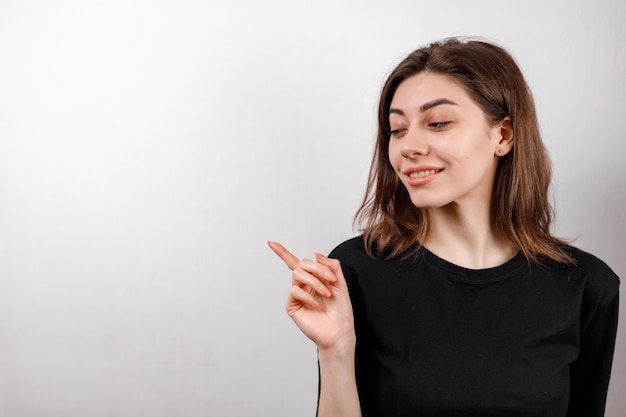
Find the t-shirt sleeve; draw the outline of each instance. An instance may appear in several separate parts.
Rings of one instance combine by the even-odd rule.
[[[580,350],[577,360],[570,365],[570,397],[568,411],[566,417],[604,417],[606,399],[611,370],[618,320],[619,290],[619,279],[606,265],[599,261],[588,273],[588,279],[582,303],[580,326]]]

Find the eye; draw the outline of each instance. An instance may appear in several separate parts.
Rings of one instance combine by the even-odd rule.
[[[394,129],[389,132],[389,136],[392,137],[398,137],[402,135],[402,134],[406,132],[406,129]]]
[[[441,122],[433,122],[428,124],[428,127],[436,129],[442,129],[452,123],[452,121],[445,121]]]

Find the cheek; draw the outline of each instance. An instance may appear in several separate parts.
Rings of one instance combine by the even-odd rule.
[[[400,150],[398,146],[391,143],[388,146],[388,160],[394,171],[397,171],[401,158]]]

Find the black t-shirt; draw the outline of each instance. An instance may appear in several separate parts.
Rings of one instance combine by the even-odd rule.
[[[356,378],[363,416],[478,417],[544,417],[603,416],[614,347],[618,313],[618,277],[598,258],[574,248],[567,248],[578,264],[570,266],[553,263],[546,265],[529,264],[520,254],[499,267],[475,270],[453,265],[421,247],[417,256],[387,260],[367,257],[362,236],[340,244],[329,256],[340,260],[348,285],[353,306],[357,339],[356,356]]]

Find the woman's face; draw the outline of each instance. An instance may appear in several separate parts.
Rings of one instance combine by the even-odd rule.
[[[437,208],[452,204],[490,204],[499,148],[505,153],[509,150],[508,142],[501,140],[503,123],[490,127],[482,110],[469,96],[464,89],[451,78],[440,74],[423,72],[406,79],[399,85],[391,102],[389,114],[390,127],[389,160],[399,178],[407,189],[414,205],[421,208]]]

